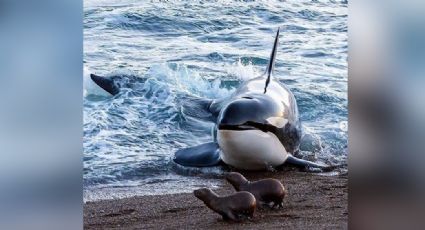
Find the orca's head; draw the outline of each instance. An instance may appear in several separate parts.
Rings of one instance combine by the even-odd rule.
[[[222,160],[227,164],[240,169],[251,170],[260,170],[265,169],[283,164],[287,157],[288,150],[285,147],[283,141],[288,122],[288,108],[281,103],[280,104],[265,94],[252,94],[240,97],[232,101],[223,108],[219,114],[217,138],[219,146],[222,151]]]

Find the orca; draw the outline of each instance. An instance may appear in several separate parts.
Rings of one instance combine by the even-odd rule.
[[[191,167],[208,167],[225,164],[241,170],[265,170],[282,166],[288,164],[307,169],[333,170],[335,166],[324,165],[297,158],[293,155],[299,150],[301,135],[301,126],[296,99],[290,89],[280,82],[274,76],[274,69],[279,41],[279,30],[278,28],[269,61],[266,70],[262,75],[242,83],[232,95],[223,99],[210,100],[204,99],[197,99],[190,101],[198,103],[196,110],[201,109],[209,114],[215,124],[213,132],[213,141],[196,146],[181,149],[175,152],[173,161],[179,165]],[[92,74],[91,77],[94,82],[109,93],[115,95],[119,93],[119,85],[112,79],[99,76]]]
[[[218,165],[222,162],[235,168],[245,170],[262,170],[279,167],[285,163],[304,168],[316,168],[329,171],[333,166],[323,165],[294,157],[299,148],[301,137],[301,126],[296,99],[291,91],[274,77],[274,69],[279,41],[279,28],[275,37],[269,62],[265,72],[260,76],[244,82],[229,98],[209,101],[203,101],[205,108],[217,118],[214,130],[214,141],[196,146],[179,150],[175,153],[174,162],[183,166],[200,167],[206,167]]]

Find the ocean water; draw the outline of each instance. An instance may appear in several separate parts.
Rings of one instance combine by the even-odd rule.
[[[84,200],[106,199],[138,195],[186,192],[202,186],[215,187],[223,183],[216,178],[226,170],[219,167],[197,169],[178,166],[172,162],[173,153],[178,149],[210,141],[213,124],[190,117],[182,109],[182,101],[193,96],[213,99],[228,96],[245,80],[258,76],[265,70],[276,30],[281,27],[280,43],[274,75],[292,90],[297,100],[304,133],[301,146],[301,156],[307,159],[329,164],[346,163],[347,156],[347,1],[191,1],[186,3],[171,1],[85,0],[84,15]],[[89,78],[89,73],[116,77],[123,85],[122,91],[114,98],[95,85]]]

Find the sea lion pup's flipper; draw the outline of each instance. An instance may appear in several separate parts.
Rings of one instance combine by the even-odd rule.
[[[91,79],[99,86],[110,94],[115,95],[119,93],[119,88],[111,78],[104,77],[93,74],[90,74]]]
[[[291,155],[288,155],[288,157],[284,164],[289,164],[300,168],[307,169],[313,168],[315,169],[319,169],[323,171],[331,171],[339,167],[341,167],[340,165],[336,166],[323,165],[319,164],[309,161],[297,158]]]
[[[193,147],[182,149],[177,151],[173,160],[178,164],[185,166],[194,167],[207,167],[212,166],[219,165],[221,161],[219,148],[218,144],[214,142],[210,142]]]

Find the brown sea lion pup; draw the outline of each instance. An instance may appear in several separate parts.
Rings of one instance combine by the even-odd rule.
[[[272,202],[273,204],[273,208],[277,206],[280,208],[283,207],[283,200],[287,192],[281,182],[275,179],[269,178],[253,182],[248,181],[244,176],[239,173],[235,172],[231,172],[226,175],[226,180],[234,187],[236,191],[245,191],[249,192],[254,195],[258,202],[262,202],[268,204]]]
[[[222,216],[224,220],[240,221],[245,218],[253,218],[256,207],[256,202],[255,198],[251,193],[247,192],[237,192],[231,195],[227,196],[219,196],[210,189],[206,188],[202,188],[194,191],[194,195],[199,199],[203,201],[206,205],[208,207]]]

